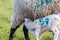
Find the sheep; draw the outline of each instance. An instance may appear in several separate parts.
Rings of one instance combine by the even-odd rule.
[[[45,17],[37,19],[33,21],[32,21],[29,19],[25,18],[25,25],[28,30],[29,30],[35,35],[36,39],[37,40],[41,40],[41,37],[43,33],[47,31],[47,30],[52,32],[54,34],[53,39],[53,40],[60,40],[60,39],[58,39],[60,34],[60,14],[51,14],[53,15],[49,15]]]
[[[45,1],[39,0],[13,0],[14,9],[14,13],[12,14],[11,21],[11,29],[9,37],[9,40],[13,40],[13,36],[15,32],[19,27],[21,24],[25,22],[24,18],[28,18],[32,20],[36,20],[35,19],[44,17],[51,14],[59,13],[60,11],[60,7],[59,3],[60,5],[60,0],[54,0],[50,1],[46,0]],[[24,35],[26,40],[30,40],[28,34],[28,30],[25,26],[24,24],[23,29]]]

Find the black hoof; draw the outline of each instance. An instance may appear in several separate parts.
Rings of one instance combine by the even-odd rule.
[[[27,39],[25,40],[29,40],[31,39]]]
[[[9,38],[9,40],[13,40],[13,36],[12,38]]]

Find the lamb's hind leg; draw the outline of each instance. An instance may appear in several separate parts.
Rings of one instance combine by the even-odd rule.
[[[19,16],[14,14],[13,14],[11,22],[11,30],[10,31],[9,40],[13,40],[13,36],[15,32],[19,26],[20,25],[21,25],[24,20]]]
[[[59,29],[59,33],[58,40],[60,40],[60,28],[57,29]],[[60,27],[60,26],[59,25],[59,27]]]
[[[56,26],[52,26],[52,32],[54,33],[53,40],[58,40],[59,32],[58,28]]]
[[[60,40],[60,31],[59,33],[58,40]]]
[[[58,40],[59,32],[60,31],[58,31],[54,33],[54,37],[53,40]]]

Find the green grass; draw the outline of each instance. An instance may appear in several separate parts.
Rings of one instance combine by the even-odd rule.
[[[10,25],[10,19],[13,12],[13,7],[12,0],[0,0],[0,40],[8,40],[10,31],[11,26]],[[23,28],[21,25],[19,29],[18,27],[18,29],[14,35],[14,40],[25,40],[24,38],[23,31],[22,27]],[[52,40],[52,33],[47,31],[47,32],[44,33],[42,39],[40,40]],[[32,40],[36,40],[34,35],[29,32],[30,39]]]

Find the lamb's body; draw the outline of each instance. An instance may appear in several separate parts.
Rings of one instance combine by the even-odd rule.
[[[60,14],[52,14],[54,15],[50,15],[43,18],[37,19],[34,21],[28,21],[28,23],[25,19],[25,26],[32,32],[36,35],[37,40],[39,40],[39,33],[40,35],[47,30],[49,30],[53,32],[54,33],[54,37],[53,40],[59,40],[58,37],[60,30]],[[43,22],[44,22],[44,23],[43,24]]]
[[[37,6],[35,5],[36,4],[36,0],[13,0],[14,3],[14,12],[12,16],[12,19],[11,19],[11,32],[10,32],[10,37],[9,40],[12,40],[13,39],[13,35],[15,33],[16,30],[19,27],[19,25],[21,25],[24,22],[24,18],[30,18],[31,20],[34,20],[34,17],[35,19],[40,18],[51,14],[58,13],[60,12],[60,5],[59,5],[60,4],[60,1],[59,0],[53,0],[48,3],[48,5],[47,5],[44,3],[44,4],[42,4],[42,6],[41,5],[40,6]],[[23,29],[25,35],[25,38],[26,40],[29,40],[27,33],[28,31],[26,31],[27,29],[25,28],[25,25]],[[41,0],[38,0],[39,2],[41,2]],[[35,6],[37,7],[37,9],[35,9]],[[36,11],[36,13],[33,12]],[[45,0],[45,1],[47,1]],[[52,2],[53,1],[53,2]],[[38,3],[39,4],[39,3]],[[41,6],[41,7],[40,6]]]

